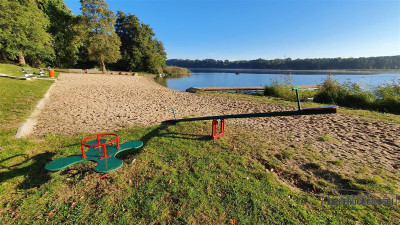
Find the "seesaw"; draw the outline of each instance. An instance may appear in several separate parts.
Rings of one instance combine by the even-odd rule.
[[[76,155],[67,157],[54,160],[45,165],[45,169],[51,171],[57,171],[68,167],[75,164],[80,163],[87,161],[93,161],[97,163],[97,164],[94,170],[99,173],[109,173],[114,171],[118,169],[123,166],[123,161],[115,158],[116,155],[124,151],[140,148],[143,144],[142,141],[134,140],[136,141],[131,141],[121,144],[119,142],[119,138],[117,134],[109,133],[105,133],[103,134],[99,134],[87,137],[81,141],[81,145],[82,155]],[[108,141],[105,139],[99,139],[105,136],[115,136],[115,139]],[[89,142],[88,140],[95,138],[97,139]],[[85,152],[85,147],[89,148],[89,150]]]
[[[298,110],[288,111],[282,111],[261,113],[241,114],[222,115],[216,116],[212,116],[192,118],[177,119],[171,120],[163,121],[163,124],[168,125],[174,125],[179,122],[199,121],[204,120],[212,120],[212,136],[211,134],[212,139],[216,139],[225,135],[225,119],[236,118],[241,118],[264,117],[288,116],[303,115],[327,114],[337,113],[337,106],[328,106],[312,108],[308,108],[302,109],[300,105],[300,101],[298,91],[299,87],[291,89],[296,91],[297,102],[298,106]],[[220,131],[218,134],[216,127],[220,122]],[[174,116],[175,118],[175,113]]]

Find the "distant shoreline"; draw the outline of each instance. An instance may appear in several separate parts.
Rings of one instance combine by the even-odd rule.
[[[287,69],[289,70],[269,69],[234,69],[228,68],[230,69],[220,68],[187,68],[193,72],[215,72],[238,73],[247,73],[270,74],[282,74],[286,75],[291,74],[304,74],[327,75],[330,73],[333,75],[363,75],[386,74],[400,74],[400,70],[396,70],[390,69],[386,70],[382,69],[376,69],[354,70],[342,70],[338,69],[326,70],[293,70]]]

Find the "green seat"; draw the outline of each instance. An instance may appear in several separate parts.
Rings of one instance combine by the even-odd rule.
[[[118,169],[123,166],[123,161],[119,159],[115,158],[116,155],[124,151],[132,149],[137,149],[144,145],[142,141],[135,140],[120,144],[120,149],[118,150],[115,145],[107,145],[106,150],[109,157],[104,159],[100,159],[103,155],[103,148],[96,148],[90,147],[86,153],[86,158],[82,159],[82,155],[78,155],[57,159],[45,165],[45,169],[51,171],[55,171],[59,170],[64,169],[72,165],[86,161],[93,161],[97,163],[97,164],[94,170],[99,173],[109,173],[114,171]],[[98,142],[95,140],[86,144],[95,144]],[[100,142],[105,144],[106,140],[102,139],[101,138]]]

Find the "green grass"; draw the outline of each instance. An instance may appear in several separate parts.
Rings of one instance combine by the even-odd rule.
[[[340,84],[337,80],[330,76],[328,76],[323,83],[317,90],[309,91],[311,90],[299,90],[299,97],[300,101],[306,101],[312,97],[314,102],[332,104],[347,107],[354,109],[363,109],[391,113],[399,115],[400,113],[400,80],[378,86],[374,91],[362,89],[358,83],[347,82]],[[272,80],[271,85],[265,86],[264,93],[265,96],[270,96],[280,98],[289,101],[298,101],[295,92],[291,90],[294,87],[291,76],[282,77],[280,79]]]
[[[337,160],[329,162],[333,165],[337,166],[341,166],[345,164],[344,163],[342,160]]]
[[[327,77],[319,89],[314,98],[314,102],[327,103],[334,103],[339,105],[353,108],[374,110],[382,112],[388,112],[400,115],[400,80],[396,82],[393,81],[391,84],[385,84],[378,86],[375,91],[363,90],[360,86],[360,84],[347,82],[341,84],[331,77]]]
[[[17,66],[19,65],[5,64],[0,64],[0,73],[1,73],[13,76],[24,76],[24,75],[21,69],[23,67]],[[34,70],[33,72],[35,72]]]
[[[267,96],[261,96],[241,94],[230,93],[224,92],[210,92],[197,92],[198,94],[203,95],[211,95],[242,99],[242,100],[246,100],[255,102],[264,103],[274,104],[283,106],[292,107],[293,109],[297,109],[297,102],[293,102],[284,100],[280,98],[273,97]],[[377,121],[385,122],[390,123],[400,124],[400,115],[393,114],[374,111],[370,110],[354,109],[343,107],[339,107],[338,112],[346,114],[351,115],[359,116],[366,120]],[[301,104],[302,108],[307,108],[323,106],[331,105],[333,104],[323,104],[312,102],[302,102]]]
[[[48,89],[53,82],[52,81],[40,80],[29,81],[23,80],[17,80],[5,78],[0,78],[0,127],[10,127],[15,128],[15,125],[23,121],[29,114],[40,98],[42,98],[44,94]]]
[[[23,74],[22,69],[23,67],[17,65],[9,64],[0,64],[0,73],[1,73],[12,76],[24,77],[24,72]],[[49,71],[45,68],[43,68],[44,72],[44,75],[40,77],[43,78],[50,78],[48,72]],[[24,66],[24,68],[29,67],[32,71],[35,74],[39,74],[39,70],[36,68],[31,67],[27,66]],[[57,71],[55,75],[57,79],[61,71]]]
[[[318,141],[327,142],[332,141],[336,141],[336,140],[327,134],[326,134],[322,136],[317,138]]]
[[[175,66],[167,66],[167,67],[163,69],[163,73],[165,73],[167,75],[186,75],[191,73],[191,71],[189,69]]]
[[[54,159],[80,153],[80,142],[88,133],[66,136],[48,134],[44,137],[15,140],[13,136],[23,116],[13,117],[8,112],[11,106],[1,107],[0,150],[0,219],[3,224],[27,223],[31,224],[42,223],[106,224],[110,223],[139,224],[191,223],[198,224],[229,224],[237,222],[243,224],[345,224],[358,222],[364,224],[397,223],[400,217],[398,211],[391,210],[373,211],[321,211],[319,197],[305,188],[311,186],[331,188],[337,184],[324,177],[314,178],[292,166],[299,163],[309,167],[308,171],[325,172],[344,182],[369,190],[381,191],[386,190],[384,185],[390,181],[395,187],[396,179],[387,179],[393,174],[381,171],[384,177],[380,180],[369,171],[359,170],[357,178],[335,172],[324,166],[326,160],[319,151],[313,148],[313,143],[304,144],[300,143],[292,144],[286,137],[275,134],[266,135],[253,133],[242,126],[230,125],[226,127],[226,137],[211,142],[209,135],[211,124],[207,122],[182,123],[171,127],[156,126],[144,128],[136,127],[118,131],[122,143],[129,140],[143,140],[144,146],[139,150],[124,154],[119,157],[126,162],[123,167],[106,178],[100,180],[93,170],[94,163],[78,164],[59,172],[46,172],[43,165]],[[30,109],[51,84],[37,81],[26,83],[22,81],[5,79],[7,84],[0,83],[0,90],[9,85],[8,98],[1,98],[0,105],[14,105],[20,115],[29,115]],[[28,100],[20,89],[27,89],[32,92],[33,98]],[[294,188],[293,178],[297,182]],[[398,193],[397,187],[394,192]]]

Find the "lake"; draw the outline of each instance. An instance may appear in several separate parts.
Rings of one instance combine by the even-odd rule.
[[[262,86],[270,84],[274,80],[279,80],[283,81],[289,78],[294,85],[310,85],[321,84],[325,80],[328,75],[326,74],[294,74],[289,76],[288,74],[284,75],[276,73],[277,74],[247,73],[239,73],[238,75],[233,72],[193,72],[193,74],[181,76],[169,76],[165,78],[160,78],[156,79],[157,82],[169,88],[177,90],[184,91],[191,87],[225,87],[248,86]],[[348,74],[332,75],[333,78],[338,80],[338,82],[343,83],[347,81],[353,82],[361,84],[361,87],[365,89],[373,89],[377,86],[387,83],[400,82],[400,74],[396,73],[389,73],[385,74]]]

